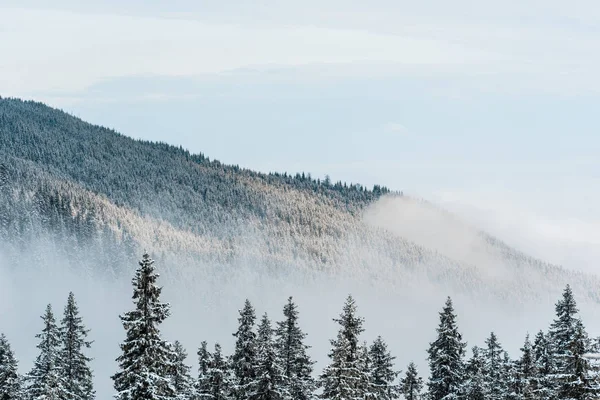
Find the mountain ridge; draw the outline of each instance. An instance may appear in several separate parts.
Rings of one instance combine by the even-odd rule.
[[[306,175],[266,174],[227,165],[170,145],[132,139],[110,129],[89,124],[64,112],[55,110],[41,103],[10,99],[0,99],[0,163],[4,163],[0,235],[12,243],[3,250],[10,254],[19,254],[25,244],[41,237],[70,259],[69,248],[83,249],[92,246],[105,258],[100,262],[116,274],[120,270],[121,258],[129,259],[143,248],[152,248],[175,274],[180,263],[201,264],[205,272],[219,264],[220,274],[227,274],[232,264],[246,263],[269,273],[284,274],[299,269],[313,277],[317,274],[337,274],[405,284],[420,278],[482,296],[510,297],[512,290],[525,298],[543,295],[546,289],[561,288],[565,280],[571,280],[596,302],[598,283],[595,277],[563,269],[525,255],[481,231],[483,251],[492,255],[483,262],[493,264],[496,274],[489,274],[491,269],[462,260],[457,261],[438,251],[416,243],[381,225],[365,223],[365,212],[386,197],[400,206],[416,200],[391,193],[387,188],[375,185],[372,191],[359,185],[323,182]]]

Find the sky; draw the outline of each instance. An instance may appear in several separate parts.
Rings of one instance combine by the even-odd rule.
[[[133,137],[169,142],[226,162],[262,171],[310,172],[314,176],[372,185],[376,183],[439,203],[514,245],[541,258],[573,268],[596,272],[600,255],[600,139],[598,119],[600,104],[600,3],[593,1],[435,1],[253,1],[105,1],[101,2],[0,0],[0,95],[38,100]]]

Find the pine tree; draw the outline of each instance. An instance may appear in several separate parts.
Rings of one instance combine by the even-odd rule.
[[[23,399],[22,387],[21,382],[21,378],[18,373],[18,363],[7,339],[4,334],[0,334],[0,400],[19,400]]]
[[[465,378],[465,370],[464,359],[466,344],[462,341],[462,337],[458,330],[452,300],[448,297],[442,312],[440,312],[440,322],[437,332],[438,336],[436,340],[430,344],[430,348],[428,350],[430,370],[430,378],[428,383],[429,395],[432,400],[450,400],[460,398],[463,389],[463,385]]]
[[[585,388],[586,383],[581,380],[582,376],[589,374],[589,363],[581,357],[587,351],[587,335],[580,320],[577,318],[578,310],[571,288],[567,285],[560,300],[556,303],[556,318],[550,327],[550,342],[556,365],[556,369],[552,375],[555,385],[558,389],[559,398],[572,399],[582,399],[585,394]]]
[[[65,383],[61,375],[60,351],[61,341],[60,334],[50,303],[42,317],[44,325],[42,332],[35,337],[41,340],[37,347],[40,351],[32,369],[26,378],[29,383],[27,390],[27,397],[32,400],[57,400],[67,398],[68,394],[64,389]]]
[[[479,347],[476,346],[472,348],[472,356],[467,363],[466,367],[465,396],[466,400],[485,400],[486,390],[485,359]]]
[[[172,354],[173,355],[172,366],[170,376],[176,395],[175,399],[180,400],[190,400],[195,398],[196,396],[193,379],[190,374],[191,368],[190,366],[186,365],[187,353],[179,341],[175,341],[173,345]]]
[[[363,330],[362,326],[365,321],[361,318],[356,316],[356,305],[352,296],[348,296],[339,319],[334,319],[340,326],[336,340],[331,340],[332,349],[329,354],[330,363],[324,370],[319,379],[319,385],[323,388],[323,392],[321,396],[323,399],[344,400],[363,400],[365,393],[360,389],[361,376],[359,344],[359,338]]]
[[[398,386],[393,383],[399,374],[394,368],[394,364],[395,357],[392,356],[388,350],[387,345],[380,335],[379,335],[371,346],[369,351],[370,365],[369,374],[373,392],[376,399],[385,400],[397,399],[399,397]]]
[[[568,376],[564,377],[564,392],[565,398],[574,399],[582,399],[597,398],[600,393],[596,390],[590,361],[584,356],[588,353],[589,347],[589,340],[582,322],[577,319],[575,333],[571,339],[568,348],[570,353],[568,370]]]
[[[221,346],[217,343],[214,349],[207,373],[208,381],[210,388],[209,396],[211,400],[230,400],[231,384],[231,379],[227,363],[222,354]]]
[[[376,398],[377,394],[374,389],[373,383],[371,379],[371,374],[372,362],[367,342],[365,341],[359,349],[358,369],[359,371],[357,383],[357,392],[360,397],[367,400]]]
[[[314,398],[315,386],[315,382],[312,376],[314,362],[312,361],[307,352],[310,347],[303,343],[307,335],[299,328],[297,307],[291,296],[283,309],[284,320],[277,324],[275,343],[278,355],[286,377],[286,383],[288,391],[293,399],[298,400],[310,400]]]
[[[249,399],[252,390],[251,386],[254,382],[256,377],[256,333],[254,332],[255,318],[256,320],[255,311],[249,300],[245,300],[244,308],[239,312],[240,315],[238,319],[239,324],[237,332],[233,334],[237,338],[234,353],[231,360],[231,366],[234,377],[233,388],[232,386],[233,395],[236,400],[245,400]]]
[[[552,375],[556,369],[551,347],[550,343],[546,335],[541,331],[539,331],[534,340],[533,349],[535,368],[535,374],[532,378],[532,383],[534,398],[539,399],[550,400],[558,398],[557,389],[552,378]]]
[[[510,359],[508,352],[504,351],[503,354],[501,366],[500,385],[503,394],[501,398],[505,400],[519,400],[519,392],[520,390],[516,372],[516,366],[514,362]]]
[[[284,371],[276,354],[273,339],[273,331],[269,317],[265,314],[262,318],[258,329],[257,348],[256,381],[253,384],[253,390],[249,400],[286,400],[290,398],[285,379]]]
[[[211,367],[211,355],[207,347],[208,346],[206,341],[203,341],[197,353],[199,366],[198,371],[198,377],[196,385],[196,390],[199,400],[204,400],[208,399],[212,397],[211,390],[211,384],[210,380],[209,371]]]
[[[518,389],[519,398],[523,400],[529,400],[534,399],[534,381],[536,374],[536,368],[535,357],[532,344],[530,340],[529,334],[527,334],[524,344],[521,348],[521,357],[516,363],[516,378],[518,382]]]
[[[504,351],[497,338],[494,332],[492,332],[486,342],[486,347],[484,350],[484,358],[485,362],[484,366],[485,380],[485,389],[486,400],[500,400],[503,398],[504,390],[502,379],[502,360]]]
[[[419,400],[421,396],[421,392],[423,388],[423,379],[418,375],[418,371],[416,366],[412,361],[408,366],[405,377],[401,379],[400,390],[405,399],[406,400]]]
[[[122,353],[117,359],[120,370],[112,377],[117,393],[114,397],[118,400],[153,400],[174,399],[175,391],[170,378],[174,356],[170,345],[162,339],[159,328],[160,324],[170,315],[169,304],[159,302],[162,289],[155,283],[159,276],[155,271],[154,262],[148,254],[144,254],[132,282],[134,288],[133,297],[135,308],[120,317],[126,332],[126,340],[120,345]]]
[[[90,348],[92,342],[86,340],[89,332],[85,327],[79,313],[78,307],[75,301],[74,294],[70,292],[68,298],[64,311],[64,316],[61,322],[60,330],[62,341],[61,359],[62,375],[65,381],[65,389],[69,394],[71,400],[91,400],[95,398],[95,393],[93,387],[93,377],[92,372],[89,366],[91,359],[83,353],[84,349]]]

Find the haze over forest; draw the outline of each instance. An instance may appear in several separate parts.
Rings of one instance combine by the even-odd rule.
[[[0,101],[1,222],[0,281],[2,328],[22,361],[20,368],[27,372],[36,354],[34,335],[40,330],[39,317],[49,301],[60,311],[70,290],[75,293],[95,346],[90,350],[99,399],[112,393],[109,378],[116,369],[115,361],[123,335],[118,316],[130,306],[130,280],[142,253],[149,252],[156,261],[165,300],[171,303],[173,315],[164,326],[165,337],[181,341],[191,355],[203,340],[221,343],[229,354],[232,334],[236,329],[236,313],[249,298],[261,316],[264,311],[276,319],[289,295],[295,297],[318,371],[327,363],[328,339],[335,335],[334,319],[348,294],[355,296],[361,315],[366,316],[366,340],[382,334],[398,361],[398,370],[414,360],[426,376],[425,350],[434,337],[438,313],[447,296],[452,296],[459,314],[460,328],[469,344],[481,344],[493,329],[507,349],[516,355],[525,335],[546,328],[553,315],[553,306],[567,283],[574,289],[588,331],[598,334],[599,282],[595,275],[565,269],[527,255],[434,204],[403,194],[401,188],[363,187],[359,183],[337,182],[300,172],[296,174],[256,172],[220,162],[169,144],[135,140],[109,129],[93,125],[40,103],[5,98]]]

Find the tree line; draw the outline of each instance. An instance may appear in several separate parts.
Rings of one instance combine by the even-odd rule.
[[[202,342],[197,352],[197,375],[193,376],[192,369],[186,362],[188,355],[180,342],[169,343],[161,334],[160,325],[170,316],[170,306],[160,300],[162,288],[157,284],[158,274],[150,255],[144,254],[132,282],[134,307],[119,317],[126,332],[118,359],[118,370],[112,377],[116,400],[382,400],[403,399],[454,400],[597,399],[600,395],[600,367],[592,363],[593,353],[599,352],[599,341],[589,338],[579,314],[572,290],[568,285],[556,305],[556,317],[546,332],[540,330],[532,339],[527,335],[518,357],[512,360],[493,331],[482,347],[472,347],[470,358],[466,356],[467,344],[460,333],[452,300],[448,298],[441,312],[435,338],[428,348],[429,375],[427,380],[420,376],[415,364],[411,361],[403,374],[399,371],[384,339],[380,335],[370,344],[361,340],[365,320],[358,315],[356,301],[349,295],[339,316],[333,320],[340,326],[336,337],[330,341],[329,362],[316,377],[305,334],[300,326],[298,309],[291,296],[284,306],[282,320],[273,324],[266,313],[259,318],[249,299],[239,313],[233,353],[225,356],[218,342],[210,350],[207,342]],[[31,371],[22,377],[18,371],[18,362],[6,337],[0,334],[0,400],[95,400],[91,359],[84,354],[93,343],[87,339],[89,333],[82,321],[74,295],[70,292],[61,322],[56,321],[50,304],[42,315],[43,329],[37,336],[39,353]]]

